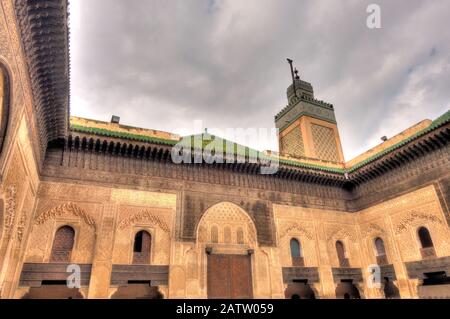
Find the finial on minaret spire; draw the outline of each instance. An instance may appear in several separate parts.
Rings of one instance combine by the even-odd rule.
[[[298,77],[297,73],[299,72],[296,69],[296,75],[294,75],[293,62],[293,60],[288,58],[287,57],[287,61],[290,65],[291,74],[293,83],[294,94],[297,98],[296,86],[295,81],[296,77]]]
[[[300,78],[298,74],[299,72],[295,67],[294,71],[295,75],[295,80],[299,80]]]

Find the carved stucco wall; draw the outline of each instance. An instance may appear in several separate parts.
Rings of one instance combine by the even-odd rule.
[[[294,128],[288,133],[280,139],[280,153],[287,154],[299,157],[305,156],[305,150],[303,138],[300,126]]]
[[[426,187],[385,202],[360,212],[358,217],[361,226],[370,237],[374,237],[376,233],[381,234],[383,229],[386,237],[385,242],[389,247],[387,247],[388,255],[392,254],[394,244],[400,255],[401,260],[405,262],[421,259],[419,243],[417,233],[418,228],[422,226],[427,227],[433,240],[437,256],[448,256],[450,253],[450,232],[445,220],[445,216],[433,185]],[[373,230],[369,231],[370,225],[372,225]],[[394,254],[392,257],[397,258]],[[378,228],[377,232],[374,228]]]
[[[150,233],[152,241],[150,263],[157,265],[167,265],[170,263],[171,237],[173,229],[173,210],[168,209],[139,207],[126,205],[121,205],[119,209],[113,255],[113,264],[132,264],[133,243],[135,234],[141,230],[145,230]]]
[[[276,250],[270,247],[262,247],[257,244],[257,237],[256,228],[251,218],[243,208],[231,202],[221,202],[211,206],[205,210],[196,228],[197,238],[196,243],[186,243],[176,242],[173,246],[174,254],[170,271],[169,292],[170,298],[207,298],[207,255],[205,251],[205,247],[212,247],[214,253],[246,254],[250,248],[255,252],[251,255],[252,262],[252,276],[254,297],[259,298],[281,297],[281,277],[280,268],[276,266],[279,262]],[[217,242],[211,240],[211,231],[212,227],[217,227],[218,235]],[[238,229],[243,229],[243,243],[238,243]]]
[[[25,262],[31,262],[36,263],[49,262],[54,236],[57,229],[65,225],[71,226],[75,231],[75,238],[74,247],[72,251],[71,262],[84,264],[88,263],[92,263],[96,238],[96,231],[98,227],[99,217],[95,212],[98,207],[94,204],[89,204],[77,202],[67,202],[47,200],[39,200],[37,207],[26,255]]]
[[[313,140],[313,143],[317,157],[324,160],[339,161],[339,155],[335,139],[335,135],[333,129],[323,126],[315,124],[311,124],[311,132]]]
[[[408,278],[403,266],[403,262],[421,260],[420,245],[417,234],[418,228],[422,226],[429,228],[438,258],[450,255],[450,232],[445,221],[445,216],[433,185],[417,190],[353,214],[288,206],[275,205],[274,210],[276,222],[278,246],[280,251],[281,262],[282,266],[291,266],[289,241],[292,237],[301,240],[306,266],[325,266],[338,267],[339,263],[336,252],[335,244],[336,240],[340,240],[344,243],[351,267],[361,267],[367,279],[368,272],[364,271],[368,266],[376,262],[374,240],[378,237],[383,239],[389,263],[394,265],[397,277],[396,283],[403,297],[413,296],[412,288],[414,284]],[[380,297],[379,292],[364,291],[365,295],[373,297]]]

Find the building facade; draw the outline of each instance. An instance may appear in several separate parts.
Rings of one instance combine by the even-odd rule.
[[[69,92],[70,68],[67,3],[63,0],[0,0],[0,298],[407,298],[450,297],[450,156],[450,110],[435,120],[425,120],[345,163],[333,106],[316,99],[311,84],[297,77],[287,91],[288,105],[275,116],[275,125],[279,130],[280,154],[266,152],[254,160],[252,150],[228,145],[224,139],[201,133],[201,145],[190,154],[194,157],[212,145],[226,145],[223,151],[231,160],[223,163],[203,158],[202,163],[173,162],[174,147],[199,136],[181,137],[170,133],[121,125],[116,117],[109,123],[69,116]],[[261,174],[265,159],[277,159],[278,169],[272,174]],[[75,288],[67,286],[73,278]]]

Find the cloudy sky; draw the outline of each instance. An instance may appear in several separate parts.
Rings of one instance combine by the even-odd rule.
[[[322,1],[280,0],[158,0],[71,0],[71,114],[100,120],[109,121],[112,114],[119,115],[123,124],[187,134],[199,133],[200,129],[193,124],[200,119],[209,132],[222,132],[227,128],[274,128],[274,115],[287,104],[286,89],[291,80],[286,57],[292,58],[303,79],[312,83],[317,98],[334,104],[346,160],[378,144],[382,135],[390,137],[425,118],[433,119],[450,109],[450,30],[449,26],[450,0],[370,0]],[[381,29],[370,29],[366,27],[367,5],[375,2],[381,6]],[[258,143],[252,142],[251,147],[277,150],[276,137],[265,133]],[[248,145],[249,141],[238,141]]]

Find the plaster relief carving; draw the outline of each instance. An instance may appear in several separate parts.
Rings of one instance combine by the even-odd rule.
[[[282,229],[280,232],[280,238],[282,238],[293,232],[298,232],[305,236],[307,239],[312,240],[314,239],[313,235],[308,231],[300,225],[297,223],[289,223],[289,224],[282,228]]]
[[[385,232],[385,230],[380,226],[376,224],[372,223],[365,225],[361,228],[361,233],[362,237],[367,237],[371,235],[380,234],[384,234]]]
[[[82,209],[73,203],[70,202],[56,207],[43,213],[36,218],[35,222],[36,226],[42,224],[51,219],[62,216],[68,213],[72,214],[75,216],[79,217],[88,225],[92,227],[96,228],[96,224],[94,219]]]
[[[339,239],[348,238],[352,241],[356,241],[356,235],[354,231],[349,227],[345,225],[334,225],[327,229],[327,240],[330,241],[335,239]]]
[[[430,222],[438,225],[442,225],[443,223],[441,219],[434,215],[426,214],[424,213],[412,212],[405,217],[395,226],[395,232],[397,235],[407,230],[410,225],[414,225],[418,223]]]
[[[239,244],[256,243],[256,235],[257,237],[255,226],[252,220],[242,208],[235,204],[228,202],[223,202],[212,206],[205,212],[197,228],[197,236],[198,242],[226,243],[231,244]],[[213,238],[214,229],[217,229],[218,234],[217,239]],[[210,234],[208,239],[208,233]]]
[[[119,223],[118,228],[122,230],[127,227],[137,223],[143,223],[143,222],[152,224],[161,228],[164,232],[169,233],[170,233],[170,229],[166,222],[161,218],[152,213],[150,210],[143,210],[137,213],[136,213],[129,217],[122,219]]]
[[[14,186],[9,186],[6,190],[6,210],[4,228],[5,226],[5,233],[8,234],[12,231],[14,225],[16,214],[16,187]]]

